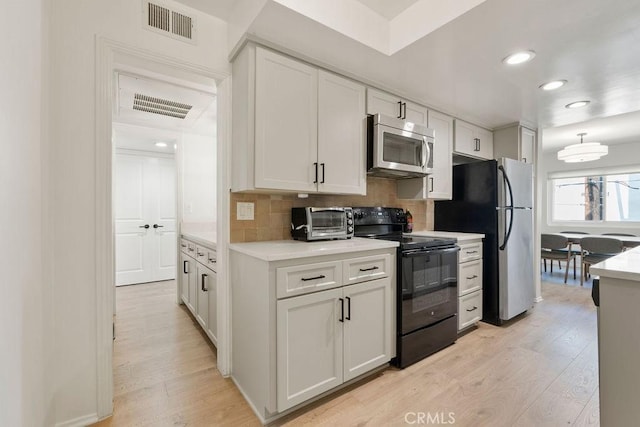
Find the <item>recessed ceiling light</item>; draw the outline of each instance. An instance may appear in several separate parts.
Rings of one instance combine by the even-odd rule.
[[[551,81],[543,84],[538,87],[541,89],[547,91],[549,91],[557,89],[561,87],[567,83],[567,80],[554,80],[556,81]]]
[[[509,55],[503,59],[503,63],[510,65],[515,65],[523,63],[529,61],[535,57],[535,51],[520,51]]]
[[[155,145],[156,147],[160,147],[162,148],[167,147],[167,143],[163,142],[156,142]]]
[[[579,108],[587,106],[590,102],[591,101],[585,100],[581,101],[577,101],[566,105],[565,108],[572,109]]]

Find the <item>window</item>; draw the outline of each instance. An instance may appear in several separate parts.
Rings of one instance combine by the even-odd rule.
[[[550,195],[551,199],[551,218],[553,222],[572,221],[590,221],[629,222],[640,221],[640,172],[635,173],[615,174],[597,174],[575,177],[550,179],[551,187]]]

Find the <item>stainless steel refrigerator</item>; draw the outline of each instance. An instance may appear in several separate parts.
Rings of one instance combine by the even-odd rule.
[[[453,166],[453,200],[435,202],[434,230],[481,233],[485,234],[483,245],[483,321],[499,325],[533,307],[535,295],[533,216],[533,178],[532,165],[506,158]]]

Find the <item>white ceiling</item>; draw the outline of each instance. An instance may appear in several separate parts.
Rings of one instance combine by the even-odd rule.
[[[392,55],[388,55],[364,45],[275,1],[268,1],[248,29],[249,33],[295,54],[431,107],[492,129],[520,120],[545,128],[568,125],[640,110],[640,1],[620,0],[488,0]],[[399,13],[415,1],[359,0],[382,15]],[[506,67],[501,61],[507,54],[520,49],[531,49],[538,53],[532,62],[514,67]],[[227,9],[216,16],[232,13],[232,2],[208,2],[197,0],[180,0],[186,4],[212,14],[214,6]],[[569,84],[555,92],[542,92],[537,86],[552,79],[567,79]],[[584,109],[568,110],[563,105],[582,99],[589,99],[592,103]],[[543,140],[554,145],[553,133]],[[431,16],[424,16],[426,26]],[[611,133],[623,127],[613,127]]]
[[[408,8],[420,0],[358,0],[358,1],[388,20],[391,20]]]

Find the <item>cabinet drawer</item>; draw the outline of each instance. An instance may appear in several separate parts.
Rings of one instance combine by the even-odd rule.
[[[210,250],[202,246],[196,245],[195,256],[198,262],[202,263],[202,264],[206,265],[207,261],[207,253]]]
[[[481,320],[482,316],[482,289],[459,298],[458,309],[458,329],[461,330]]]
[[[389,276],[391,267],[390,262],[390,257],[387,253],[382,255],[378,255],[351,259],[343,261],[343,280],[345,285],[348,285],[370,280],[382,278]]]
[[[459,279],[458,295],[460,296],[482,289],[482,260],[474,260],[458,264],[458,281]]]
[[[482,252],[482,245],[481,241],[476,243],[472,243],[460,245],[459,262],[461,263],[472,260],[481,259],[483,255]]]
[[[328,262],[276,268],[277,298],[279,299],[332,288],[342,286],[342,263],[339,261]]]
[[[189,254],[188,247],[189,242],[188,241],[184,239],[180,239],[180,248],[181,252]]]
[[[214,271],[217,271],[217,252],[214,250],[207,250],[206,253],[206,260],[205,265]]]

